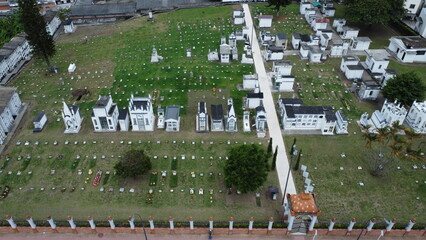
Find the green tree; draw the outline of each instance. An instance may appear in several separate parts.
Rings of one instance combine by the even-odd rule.
[[[267,156],[262,148],[254,144],[249,145],[243,145],[231,148],[228,155],[229,157],[225,164],[224,168],[225,182],[227,187],[231,187],[234,186],[243,193],[251,192],[262,186],[265,181],[266,181],[269,169],[267,162]]]
[[[270,138],[269,143],[267,149],[268,158],[270,158],[272,155],[272,138]]]
[[[126,152],[120,161],[115,164],[114,168],[118,176],[123,177],[136,177],[142,175],[151,169],[152,167],[151,159],[145,154],[143,150],[131,150],[127,152]]]
[[[71,12],[72,11],[68,8],[61,8],[57,13],[58,18],[62,21],[60,22],[64,22],[66,18],[68,18]]]
[[[302,154],[302,149],[300,149],[296,162],[294,169],[296,171],[299,169],[300,161]]]
[[[278,147],[277,145],[273,156],[271,167],[271,170],[275,170],[276,166],[277,155],[278,151]]]
[[[370,25],[377,24],[381,24],[385,25],[391,21],[401,19],[404,15],[405,11],[404,6],[404,0],[345,0],[345,4],[347,8],[345,12],[345,18],[350,22],[363,24]]]
[[[291,4],[292,0],[268,0],[268,6],[273,6],[277,12],[277,13],[279,12],[281,7],[284,7],[290,4]]]
[[[426,86],[415,72],[408,72],[399,74],[394,78],[388,80],[387,85],[383,88],[382,93],[384,97],[391,101],[397,100],[406,106],[410,106],[414,100],[422,101],[424,99],[426,91]]]
[[[5,18],[0,18],[0,47],[18,34],[23,31],[23,27],[21,23],[20,22],[18,13],[14,13]]]
[[[55,54],[55,47],[53,37],[47,32],[46,27],[46,23],[42,15],[40,14],[37,2],[36,0],[18,0],[19,8],[20,20],[23,26],[24,30],[27,35],[27,39],[33,50],[33,54],[44,59],[50,71],[52,69],[49,58]]]

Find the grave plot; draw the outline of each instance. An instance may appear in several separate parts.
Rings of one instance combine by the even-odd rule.
[[[257,16],[261,13],[264,15],[273,15],[272,28],[266,29],[272,33],[285,33],[288,38],[290,44],[291,38],[291,33],[296,32],[303,34],[313,34],[311,28],[304,18],[304,16],[300,14],[299,9],[299,4],[293,3],[281,9],[278,17],[276,11],[273,7],[268,7],[268,4],[261,4],[251,5],[252,16]]]
[[[87,212],[92,212],[94,217],[103,218],[106,211],[118,218],[126,219],[129,212],[122,215],[124,206],[131,213],[144,209],[144,213],[165,219],[171,214],[178,219],[186,219],[190,215],[200,219],[213,216],[217,219],[227,220],[230,214],[246,219],[253,215],[265,219],[275,215],[280,203],[267,198],[261,188],[262,208],[253,208],[256,204],[255,195],[226,195],[221,171],[228,146],[237,143],[260,142],[251,134],[196,134],[194,128],[196,102],[203,99],[208,103],[226,103],[228,96],[233,98],[237,115],[242,114],[241,108],[243,92],[237,90],[236,85],[240,83],[243,75],[254,71],[253,66],[243,65],[236,62],[226,65],[207,61],[207,52],[219,48],[221,35],[227,36],[237,28],[230,23],[231,7],[186,10],[158,15],[155,22],[147,22],[142,18],[118,24],[101,26],[105,28],[111,27],[111,31],[99,30],[94,27],[80,27],[75,34],[62,36],[57,44],[57,54],[51,62],[59,67],[59,74],[46,73],[44,63],[37,59],[11,85],[18,87],[23,101],[31,103],[29,118],[23,120],[22,128],[6,151],[11,157],[0,176],[0,186],[10,185],[12,192],[1,206],[11,210],[10,214],[23,215],[30,214],[35,217],[44,218],[48,208],[51,212],[47,215],[61,217],[72,216],[87,216]],[[177,134],[156,131],[148,133],[120,132],[100,134],[94,133],[90,118],[92,108],[100,94],[111,95],[120,108],[126,106],[131,92],[136,96],[146,96],[151,93],[155,106],[182,105],[182,131]],[[141,178],[122,180],[115,175],[113,167],[124,152],[132,148],[143,148],[153,160],[152,172]],[[77,104],[84,119],[79,135],[63,135],[64,124],[61,117],[62,99],[71,104]],[[45,111],[48,119],[47,127],[39,134],[32,134],[32,119],[41,111]],[[155,63],[150,63],[153,46],[163,59]],[[272,172],[265,186],[278,185],[276,173]],[[67,69],[72,62],[77,66],[73,73],[68,73]],[[191,58],[186,55],[186,49],[191,47]],[[242,43],[238,43],[239,52],[242,53]],[[24,203],[28,208],[20,208]]]
[[[315,64],[311,64],[300,60],[295,56],[287,56],[286,60],[292,61],[293,67],[292,73],[295,77],[295,83],[294,88],[296,97],[303,99],[304,105],[321,106],[333,106],[337,112],[338,108],[344,111],[346,117],[350,119],[358,119],[363,112],[373,111],[374,106],[368,103],[359,101],[355,95],[349,92],[349,89],[351,82],[344,80],[344,76],[340,73],[339,69],[340,59],[328,59],[327,63]],[[293,93],[281,93],[281,97],[292,97]]]

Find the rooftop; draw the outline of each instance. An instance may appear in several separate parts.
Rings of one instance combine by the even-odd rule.
[[[2,114],[4,109],[8,104],[16,90],[15,88],[5,87],[0,87],[0,114]]]
[[[318,215],[322,212],[318,209],[315,198],[315,194],[313,194],[303,193],[303,192],[299,194],[288,194],[287,197],[289,199],[290,207],[291,214],[294,216],[295,215],[305,214],[312,215]]]
[[[282,104],[287,105],[293,105],[298,104],[302,105],[303,104],[303,100],[298,98],[281,98],[279,99]]]
[[[224,115],[223,117],[223,111],[222,104],[214,105],[212,103],[211,108],[211,115],[212,119],[216,120],[216,119],[218,120],[223,119]]]
[[[165,121],[170,120],[176,120],[176,122],[179,118],[179,114],[180,108],[179,106],[167,106],[166,108]]]
[[[285,106],[285,109],[287,117],[291,118],[295,118],[296,116],[294,115],[298,114],[302,114],[300,115],[307,114],[324,114],[324,110],[326,110],[324,107],[320,106],[292,106],[289,105]]]
[[[107,4],[85,5],[74,5],[71,9],[71,16],[91,16],[95,15],[99,16],[106,15],[130,15],[134,13],[136,9],[136,3],[132,2],[128,2],[130,3]]]
[[[392,38],[400,39],[403,43],[407,49],[422,49],[426,48],[426,39],[419,36],[398,36]]]

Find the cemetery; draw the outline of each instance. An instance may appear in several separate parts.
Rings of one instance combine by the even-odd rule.
[[[10,155],[7,161],[2,152],[1,162],[7,164],[0,174],[0,185],[11,187],[10,195],[0,204],[18,216],[29,214],[36,219],[44,218],[47,207],[56,218],[70,215],[83,217],[89,213],[99,219],[105,211],[119,219],[125,219],[130,211],[153,215],[165,219],[173,212],[174,217],[184,219],[190,214],[197,218],[214,216],[218,219],[228,219],[230,214],[246,219],[252,215],[267,219],[281,211],[280,201],[274,201],[266,194],[267,186],[278,185],[275,171],[270,173],[264,189],[258,189],[261,195],[259,208],[254,194],[228,194],[224,184],[222,168],[227,155],[227,148],[241,144],[260,144],[266,148],[267,141],[256,137],[255,132],[242,133],[242,99],[247,93],[236,88],[244,75],[254,71],[253,66],[232,61],[228,64],[209,62],[206,56],[211,49],[219,48],[221,36],[227,37],[242,27],[233,25],[230,15],[233,7],[223,7],[178,11],[154,16],[155,21],[147,22],[145,18],[134,19],[122,24],[111,25],[111,30],[101,30],[106,27],[78,27],[75,33],[60,36],[57,42],[58,51],[52,61],[60,69],[57,74],[45,72],[44,62],[36,60],[12,83],[23,102],[30,104],[20,130],[3,152]],[[133,148],[144,149],[152,159],[153,165],[152,172],[141,179],[121,179],[114,175],[114,165],[125,151]],[[197,102],[205,101],[210,115],[210,105],[220,105],[225,106],[222,132],[201,134],[196,133],[194,122],[198,110]],[[47,120],[41,132],[33,133],[34,121],[42,111]],[[138,114],[155,124],[154,128],[134,127],[133,117],[139,119]],[[162,108],[164,130],[155,128],[161,112]],[[172,120],[177,113],[180,123],[178,129]],[[243,53],[243,42],[237,41],[238,52]],[[154,47],[158,61],[151,61]],[[29,208],[20,208],[21,203],[31,207],[31,214],[27,212]],[[124,205],[129,211],[121,212]],[[71,209],[62,206],[79,206]],[[168,128],[179,133],[167,132]],[[255,118],[253,110],[252,125]]]
[[[30,215],[36,219],[45,219],[46,212],[58,219],[72,215],[78,220],[91,221],[86,219],[87,214],[99,220],[109,216],[122,220],[137,212],[165,220],[171,215],[180,220],[193,216],[197,219],[207,219],[212,216],[225,222],[231,216],[245,220],[253,216],[266,222],[271,217],[278,219],[283,215],[280,192],[274,201],[268,191],[268,186],[278,186],[277,171],[270,171],[266,183],[255,193],[239,194],[237,189],[228,190],[224,183],[223,168],[229,148],[243,144],[256,144],[266,148],[269,140],[266,124],[267,116],[280,113],[267,112],[259,103],[264,99],[256,83],[257,77],[254,66],[243,61],[250,51],[240,37],[243,31],[241,19],[235,20],[233,14],[241,15],[240,6],[232,6],[182,10],[154,15],[148,22],[146,17],[133,18],[122,23],[99,26],[79,26],[73,33],[60,36],[56,43],[57,53],[52,61],[59,69],[58,73],[47,73],[43,62],[36,58],[10,85],[17,88],[21,101],[29,104],[18,130],[0,156],[0,188],[3,192],[0,208],[10,210],[7,214],[21,216]],[[419,222],[426,222],[425,216],[418,214],[425,211],[425,161],[401,157],[392,173],[382,178],[373,177],[368,170],[367,153],[379,149],[378,143],[369,149],[356,122],[364,111],[370,113],[381,107],[374,103],[362,101],[350,90],[352,84],[340,70],[341,58],[331,58],[323,62],[313,64],[294,55],[283,56],[272,59],[265,55],[265,60],[284,60],[291,73],[281,73],[273,94],[276,104],[282,98],[296,98],[305,106],[328,106],[336,112],[337,125],[333,125],[342,135],[325,136],[283,135],[288,153],[296,137],[298,151],[304,150],[301,162],[304,170],[292,170],[298,192],[315,192],[315,199],[321,211],[314,209],[321,223],[333,218],[347,222],[353,217],[361,219],[376,215],[406,219],[416,217]],[[250,5],[253,17],[262,14],[263,23],[273,37],[282,39],[278,47],[285,52],[290,37],[293,33],[312,34],[311,26],[299,12],[299,5],[293,4],[283,9],[279,15],[265,4]],[[115,175],[113,166],[128,149],[143,149],[152,159],[152,170],[143,177],[122,179]],[[389,67],[403,70],[412,68],[390,60]],[[415,140],[415,147],[424,149],[424,137]],[[274,71],[274,62],[264,62],[268,71]],[[293,90],[282,82],[294,82]]]

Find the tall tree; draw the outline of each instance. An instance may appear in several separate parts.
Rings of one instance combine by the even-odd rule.
[[[269,159],[272,155],[272,138],[270,138],[267,150],[268,157]]]
[[[271,167],[271,170],[275,170],[276,166],[277,155],[278,151],[278,147],[277,145],[273,156]]]
[[[297,159],[294,169],[296,171],[299,169],[300,161],[302,154],[302,149],[300,149]]]
[[[267,162],[267,156],[264,149],[254,144],[249,145],[243,145],[231,148],[228,155],[228,159],[225,163],[224,169],[225,181],[227,187],[235,186],[238,190],[244,193],[255,191],[258,188],[263,185],[266,180],[269,170]]]
[[[393,20],[398,20],[402,18],[405,12],[404,7],[404,0],[345,0],[345,4],[347,8],[345,12],[345,17],[349,22],[358,23],[369,25],[378,24],[386,24]]]
[[[37,2],[36,0],[18,0],[19,8],[20,19],[24,29],[27,35],[27,39],[33,50],[32,50],[35,55],[44,59],[50,71],[52,69],[49,58],[55,54],[55,47],[53,37],[47,32],[46,27],[46,23],[42,15],[40,14]]]
[[[383,88],[382,93],[384,97],[391,101],[397,100],[406,106],[410,106],[414,100],[422,101],[425,97],[426,91],[426,86],[415,72],[408,72],[399,74],[394,78],[388,80],[387,85]]]
[[[131,150],[127,152],[126,152],[120,161],[115,164],[114,168],[118,176],[126,178],[127,177],[136,177],[142,175],[152,168],[152,166],[151,159],[145,154],[143,150]]]
[[[284,7],[290,4],[291,4],[292,0],[268,0],[268,6],[272,6],[276,9],[277,13],[278,13],[281,7]]]

